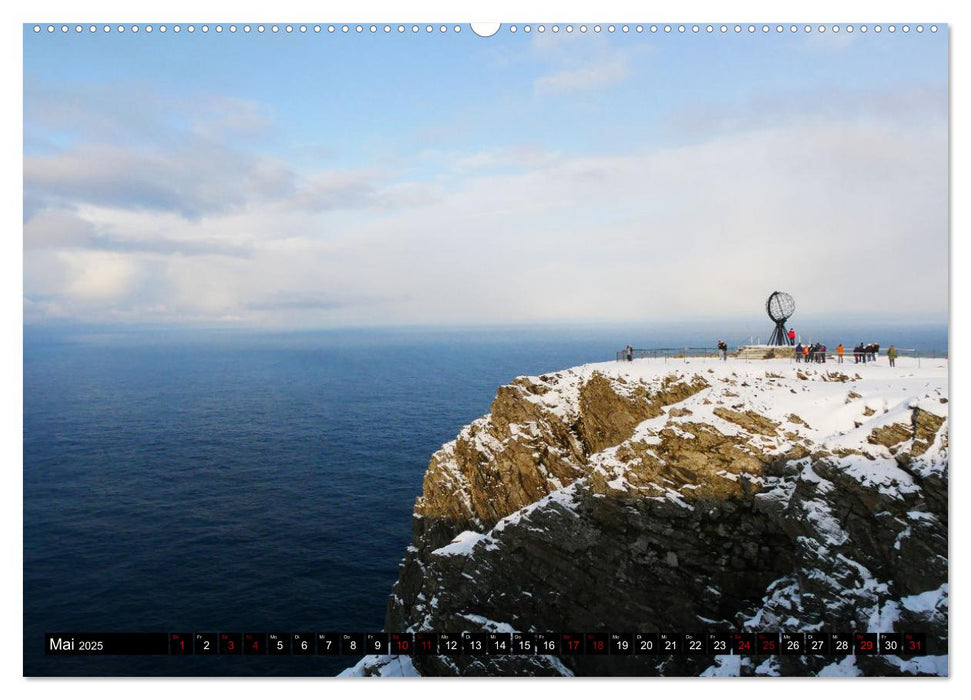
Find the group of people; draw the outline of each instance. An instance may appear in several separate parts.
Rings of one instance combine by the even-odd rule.
[[[810,362],[825,363],[827,347],[821,343],[816,343],[811,345],[799,343],[795,347],[794,352],[796,362]],[[843,350],[843,345],[838,345],[836,349],[839,362],[842,362]]]
[[[879,352],[879,344],[873,343],[865,344],[861,342],[853,349],[854,358],[856,363],[865,363],[868,361],[875,361],[877,353]],[[894,347],[894,359],[896,356],[896,350]],[[894,366],[892,362],[890,366]]]
[[[804,345],[800,342],[794,347],[794,355],[796,363],[825,363],[827,358],[827,345],[820,343],[808,344]],[[879,351],[879,343],[873,343],[865,344],[861,342],[852,350],[855,363],[874,362]],[[725,341],[719,339],[717,346],[721,359],[727,360],[728,346]],[[895,366],[895,362],[898,352],[892,344],[886,352],[891,367]],[[836,346],[835,351],[836,360],[838,364],[843,363],[845,347],[841,343]],[[633,360],[634,350],[631,345],[627,345],[624,350],[624,359],[629,362]],[[791,340],[795,341],[795,331],[790,329],[788,335]]]
[[[810,362],[825,363],[827,356],[827,348],[823,343],[805,344],[800,343],[795,346],[794,351],[796,362]],[[879,351],[879,343],[873,343],[865,344],[861,342],[852,349],[855,364],[875,361]],[[836,346],[835,351],[837,363],[843,363],[845,347],[841,343]],[[895,362],[898,352],[892,344],[887,351],[890,366],[895,366]]]

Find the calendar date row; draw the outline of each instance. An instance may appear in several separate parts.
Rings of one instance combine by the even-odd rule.
[[[587,655],[634,656],[638,655],[699,656],[724,655],[766,656],[775,655],[823,655],[827,656],[878,655],[916,656],[928,654],[926,635],[922,633],[738,632],[583,633],[575,632],[427,632],[405,633],[287,632],[272,633],[212,632],[178,633],[49,633],[45,636],[45,653],[49,655],[144,655],[300,655],[309,656],[332,655],[358,656],[372,654],[471,656],[484,655]]]

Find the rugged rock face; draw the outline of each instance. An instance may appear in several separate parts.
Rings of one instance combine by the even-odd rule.
[[[490,414],[473,422],[432,457],[414,513],[414,538],[387,606],[388,631],[740,631],[927,631],[931,657],[908,660],[890,656],[831,658],[813,656],[746,659],[732,667],[721,657],[414,657],[414,668],[423,675],[464,674],[691,675],[729,672],[754,675],[947,673],[947,373],[945,360],[924,368],[866,366],[852,376],[791,365],[787,362],[699,361],[677,364],[645,360],[586,366],[539,377],[521,378],[499,390]]]

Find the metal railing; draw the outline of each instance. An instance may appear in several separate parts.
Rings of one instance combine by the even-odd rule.
[[[634,348],[629,359],[662,358],[666,361],[670,360],[705,359],[703,358],[721,359],[722,351],[715,347],[686,347],[676,348]],[[837,352],[833,349],[827,348],[826,352],[818,351],[802,355],[797,359],[794,353],[788,356],[790,363],[810,364],[810,363],[863,364],[876,362],[882,360],[882,364],[887,364],[886,352],[887,348],[882,348],[874,354],[866,353],[866,360],[862,355],[858,361],[852,348],[844,348],[843,359],[841,363]],[[912,348],[896,348],[898,356],[907,356],[917,359],[919,369],[922,355],[920,351]],[[627,360],[627,350],[621,350],[616,352],[616,361],[622,362]],[[727,351],[728,355],[736,355],[738,348],[729,347]],[[924,358],[939,357],[938,353],[923,353]]]
[[[631,359],[662,358],[666,361],[670,359],[674,360],[679,359],[687,360],[689,358],[710,358],[717,359],[721,357],[721,352],[715,347],[686,347],[677,348],[654,348],[648,349],[636,348],[632,350]],[[626,350],[621,350],[616,353],[617,361],[627,361],[627,356]]]

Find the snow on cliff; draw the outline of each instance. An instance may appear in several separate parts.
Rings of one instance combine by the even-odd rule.
[[[855,631],[927,630],[937,654],[922,660],[875,657],[845,660],[782,656],[771,664],[736,664],[719,659],[661,661],[645,658],[415,658],[416,672],[441,674],[566,673],[589,674],[946,674],[948,397],[947,360],[899,358],[894,369],[882,358],[877,363],[797,364],[787,360],[650,359],[593,364],[517,380],[499,390],[490,413],[470,424],[432,456],[414,516],[415,535],[388,605],[387,628],[392,631],[459,631],[472,629],[622,631],[628,630],[765,629]]]

